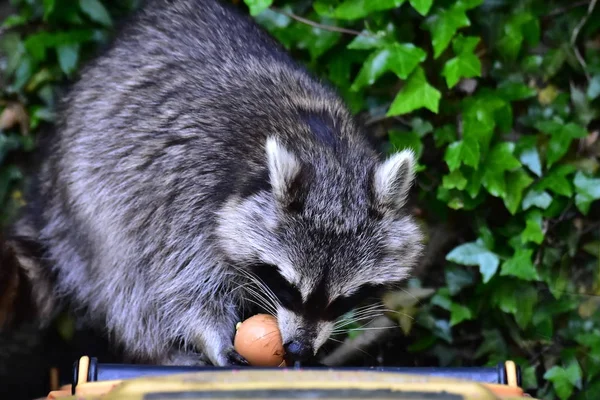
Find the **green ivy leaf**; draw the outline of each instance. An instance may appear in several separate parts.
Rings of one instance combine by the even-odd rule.
[[[491,230],[486,224],[485,220],[478,219],[477,223],[478,227],[477,229],[477,233],[485,245],[486,248],[490,249],[494,249],[495,245],[494,233]]]
[[[538,302],[538,290],[533,286],[527,284],[524,286],[516,289],[516,297],[518,305],[515,315],[515,320],[521,329],[525,329],[531,322],[535,307]]]
[[[482,184],[483,174],[484,173],[482,169],[472,171],[471,175],[468,180],[468,184],[466,190],[470,197],[474,199],[477,197],[481,189]]]
[[[28,18],[26,16],[22,15],[11,15],[7,17],[4,20],[0,25],[2,28],[6,28],[7,29],[12,28],[26,24],[28,22]]]
[[[248,6],[250,15],[252,16],[256,16],[260,14],[271,6],[273,2],[273,0],[244,0],[244,3]]]
[[[452,305],[452,301],[449,296],[449,291],[444,288],[442,288],[438,290],[438,291],[431,299],[431,304],[437,305],[438,306],[448,311],[450,311]]]
[[[537,210],[533,210],[527,214],[526,219],[526,226],[521,236],[521,241],[524,245],[529,242],[533,242],[539,245],[543,242],[544,238],[543,225],[543,219],[541,213]]]
[[[400,151],[404,149],[412,149],[415,153],[416,158],[419,159],[421,155],[423,150],[423,145],[420,136],[415,132],[404,132],[396,130],[390,130],[389,135],[390,143],[396,151]]]
[[[44,60],[46,55],[46,51],[47,47],[52,47],[56,41],[53,35],[49,34],[46,32],[39,32],[28,36],[24,43],[26,49],[33,59],[39,62]]]
[[[340,33],[314,27],[304,24],[298,23],[292,28],[288,28],[288,31],[294,32],[297,38],[296,47],[300,49],[307,49],[309,52],[312,59],[315,60],[336,44],[341,37]],[[326,24],[324,18],[319,22]]]
[[[521,48],[523,41],[528,40],[532,46],[539,41],[540,33],[539,21],[530,13],[520,12],[512,15],[503,26],[503,36],[499,38],[496,45],[501,54],[505,57],[511,60],[515,60]]]
[[[515,295],[518,288],[514,280],[503,280],[498,282],[494,281],[498,284],[492,289],[491,298],[491,303],[505,313],[512,314],[516,314],[518,308],[517,299]]]
[[[547,284],[552,295],[557,299],[561,299],[565,293],[572,277],[572,267],[570,264],[570,259],[564,256],[559,252],[557,256],[559,258],[563,256],[558,265],[541,271],[544,276],[542,277]],[[557,250],[551,248],[544,251],[543,264],[552,265],[552,254],[552,250]],[[578,305],[576,297],[571,297],[571,302],[576,304],[572,307],[566,309],[568,310],[575,309]],[[555,303],[553,310],[559,313],[561,305],[556,305]]]
[[[523,329],[527,327],[531,322],[534,314],[535,306],[538,302],[537,288],[526,281],[517,280],[508,278],[504,278],[499,280],[495,280],[492,285],[491,299],[491,303],[505,313],[514,315],[518,325]]]
[[[43,19],[46,23],[48,21],[48,17],[54,12],[56,4],[56,0],[43,0],[44,10],[44,14]]]
[[[503,276],[514,276],[522,280],[531,281],[536,281],[540,279],[537,271],[532,262],[533,250],[520,248],[515,251],[513,256],[502,264],[500,275]]]
[[[484,92],[476,97],[469,97],[463,100],[463,135],[465,140],[467,139],[477,141],[479,144],[480,153],[485,154],[488,150],[497,122],[502,125],[512,124],[510,115],[510,106],[502,99],[488,92]]]
[[[589,212],[590,204],[596,200],[600,199],[600,179],[594,178],[590,178],[580,171],[578,171],[574,179],[575,193],[576,191],[575,202],[577,207],[585,216]]]
[[[430,133],[433,131],[433,125],[429,122],[417,117],[413,118],[410,124],[415,133],[417,133],[421,138]]]
[[[459,293],[462,289],[473,284],[474,282],[474,277],[471,271],[459,267],[449,266],[444,269],[446,284],[450,295],[455,295]]]
[[[457,139],[457,135],[456,128],[450,124],[446,124],[434,130],[434,134],[435,146],[439,148],[447,144],[455,142]]]
[[[576,363],[572,363],[569,367],[565,368],[559,366],[555,366],[546,371],[543,378],[553,383],[554,389],[561,400],[569,399],[575,387],[580,386],[581,378],[581,371],[579,367]]]
[[[410,352],[420,352],[424,351],[428,349],[438,341],[434,335],[429,334],[421,337],[408,346],[407,350]]]
[[[536,183],[535,188],[538,191],[549,190],[556,194],[569,197],[573,196],[573,190],[570,182],[567,178],[567,176],[575,171],[575,167],[568,165],[559,165],[546,174],[546,176]]]
[[[453,189],[455,188],[461,190],[465,189],[467,184],[467,180],[462,174],[459,169],[456,169],[449,174],[443,177],[443,187],[447,189]]]
[[[57,52],[59,64],[63,72],[67,75],[71,75],[75,70],[77,66],[79,54],[79,50],[80,46],[77,44],[68,44],[57,47]]]
[[[539,386],[537,378],[536,366],[532,365],[531,366],[527,366],[523,368],[522,379],[523,383],[522,387],[526,390],[533,389],[537,388]]]
[[[574,85],[571,83],[571,101],[574,107],[575,113],[577,118],[577,122],[584,126],[588,126],[590,122],[598,117],[598,112],[595,107],[592,107],[591,103],[585,93]]]
[[[456,303],[452,303],[450,311],[451,313],[450,326],[454,326],[466,320],[469,320],[473,318],[472,312],[469,308],[462,305]]]
[[[567,59],[569,48],[568,44],[559,47],[550,49],[544,54],[541,69],[543,71],[545,80],[549,80],[557,74],[561,70]]]
[[[498,171],[508,171],[518,168],[522,165],[517,158],[513,155],[515,146],[513,142],[502,142],[493,147],[486,161],[486,167],[491,170]]]
[[[481,240],[476,240],[478,241],[463,244],[455,248],[446,255],[446,260],[460,264],[470,266],[479,266],[483,278],[483,282],[487,283],[497,271],[499,264],[499,257],[494,253],[486,248]]]
[[[24,44],[28,52],[36,62],[45,62],[47,49],[83,43],[93,38],[93,31],[86,29],[75,29],[75,30],[52,32],[43,31],[29,35]],[[24,58],[21,62],[21,66],[26,60]],[[33,64],[29,67],[32,68]]]
[[[341,94],[349,106],[352,112],[356,113],[363,109],[366,99],[359,93],[351,91],[350,88],[351,71],[352,65],[355,61],[362,62],[364,59],[355,53],[343,51],[344,57],[334,57],[328,66],[329,76],[330,81],[340,89]]]
[[[363,35],[365,34],[357,36],[347,46],[348,49],[355,50],[367,50],[380,48],[385,46],[389,44],[384,35]]]
[[[110,15],[102,3],[98,0],[79,0],[79,6],[82,12],[86,14],[90,19],[104,26],[108,27],[112,27],[112,21]]]
[[[254,16],[254,20],[263,26],[278,38],[283,44],[287,46],[289,45],[289,41],[285,39],[281,36],[281,32],[282,28],[287,28],[292,26],[293,20],[289,16],[279,12],[276,12],[268,8],[267,8],[259,14]],[[287,6],[282,9],[287,12],[292,12],[293,10]]]
[[[452,331],[449,325],[449,321],[441,319],[436,319],[433,315],[426,313],[419,313],[416,317],[417,323],[424,327],[433,333],[437,337],[443,340],[448,343],[453,343]]]
[[[584,346],[588,347],[593,352],[591,353],[596,353],[600,355],[600,332],[594,333],[584,333],[578,334],[575,338],[576,341]]]
[[[503,142],[495,145],[486,158],[484,166],[484,173],[482,181],[483,185],[489,193],[496,197],[507,197],[506,187],[505,172],[520,167],[522,163],[513,155],[514,149],[514,143],[508,142]],[[518,188],[522,193],[523,188]],[[515,201],[513,200],[511,204]]]
[[[381,48],[394,43],[394,34],[395,28],[393,24],[389,24],[388,29],[384,31],[379,31],[374,34],[368,31],[364,30],[361,32],[362,34],[355,37],[347,46],[348,49],[355,50],[368,50]]]
[[[596,380],[594,381],[589,380],[587,385],[585,387],[579,394],[576,400],[595,400],[600,398],[600,380]],[[599,368],[597,362],[594,369],[596,372],[592,372],[592,366],[589,367],[590,371],[588,373],[588,377],[593,377],[597,376],[598,372],[597,372]]]
[[[585,243],[582,247],[582,249],[589,254],[600,259],[600,241],[593,241]]]
[[[336,7],[332,9],[331,7],[323,2],[318,1],[312,6],[319,15],[345,20],[354,20],[366,17],[375,12],[387,10],[396,8],[403,4],[406,0],[346,0]]]
[[[393,43],[392,45],[388,45],[372,53],[364,63],[358,75],[351,88],[351,90],[357,91],[363,87],[371,85],[382,75],[388,71],[392,71],[401,79],[407,79],[409,76],[421,62],[425,60],[426,54],[423,50],[411,44],[407,44]],[[411,83],[409,79],[407,86]],[[423,81],[426,79],[423,74]]]
[[[534,146],[532,146],[522,150],[519,156],[519,159],[523,165],[527,166],[529,170],[539,177],[542,177],[542,172],[541,161],[538,149]]]
[[[473,8],[482,3],[482,1],[458,1],[448,9],[440,9],[427,20],[425,24],[432,36],[432,43],[434,51],[434,58],[437,59],[448,46],[457,31],[461,28],[470,26],[470,21],[466,13],[469,8]]]
[[[468,307],[455,303],[451,300],[449,291],[446,287],[441,289],[439,289],[435,296],[431,298],[431,303],[440,307],[448,311],[450,311],[451,315],[450,326],[456,325],[465,320],[473,319],[473,315],[471,311]]]
[[[34,60],[30,57],[24,55],[15,72],[15,76],[13,84],[14,90],[19,91],[26,85],[33,74],[33,71],[35,64]]]
[[[535,96],[536,92],[535,88],[530,87],[525,84],[521,82],[506,81],[502,81],[498,86],[497,91],[498,95],[502,97],[505,100],[511,102],[523,100],[528,99]]]
[[[479,146],[477,142],[472,140],[466,140],[466,139],[453,143],[447,147],[444,158],[450,170],[453,171],[460,167],[462,163],[476,168],[478,166],[480,154],[479,151]]]
[[[521,203],[523,196],[523,192],[535,181],[523,170],[521,169],[516,171],[508,173],[506,177],[506,193],[503,197],[505,205],[511,214],[515,215]]]
[[[483,4],[485,0],[459,0],[456,2],[456,6],[462,8],[466,10],[469,10],[477,7]]]
[[[548,338],[552,338],[554,334],[554,325],[552,319],[546,318],[533,323],[534,327],[535,327],[536,331],[540,337]],[[537,313],[536,315],[537,309],[534,313],[532,320],[535,320]]]
[[[389,110],[386,115],[393,116],[405,114],[424,107],[437,114],[440,98],[441,100],[441,93],[427,82],[424,70],[418,66],[408,79],[405,86],[397,95],[391,105]]]
[[[460,35],[453,40],[454,51],[458,55],[446,62],[442,71],[442,75],[446,78],[447,85],[450,88],[454,87],[462,78],[471,78],[481,76],[481,63],[479,59],[474,53],[475,48],[479,41],[479,37],[464,37]]]
[[[571,144],[572,140],[580,138],[587,137],[588,131],[578,124],[572,123],[564,124],[560,122],[552,120],[553,121],[542,121],[535,124],[536,129],[542,132],[550,135],[550,140],[548,146],[546,158],[547,166],[549,167],[562,158],[567,152]]]
[[[500,331],[496,329],[490,330],[486,330],[484,329],[482,333],[483,337],[483,341],[480,346],[477,350],[475,354],[475,358],[479,358],[485,355],[492,354],[505,354],[507,351],[507,345],[505,340]]]
[[[586,95],[589,100],[595,100],[599,95],[600,97],[600,75],[594,75],[591,80],[586,92]]]
[[[423,16],[426,16],[429,12],[433,3],[433,0],[409,0],[412,7]]]

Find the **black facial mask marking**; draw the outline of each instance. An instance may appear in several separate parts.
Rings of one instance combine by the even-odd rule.
[[[323,279],[319,285],[315,287],[305,303],[302,302],[302,298],[298,288],[287,281],[280,273],[277,267],[273,265],[264,264],[254,265],[252,269],[256,276],[270,289],[280,302],[283,307],[297,314],[302,315],[308,320],[317,321],[322,320],[329,321],[333,321],[360,305],[364,301],[381,295],[386,290],[386,285],[365,284],[360,286],[359,289],[349,296],[340,296],[327,306],[328,296],[326,289],[325,281]]]
[[[270,289],[280,302],[282,306],[296,313],[300,312],[302,308],[302,298],[299,289],[291,284],[280,274],[278,269],[276,266],[267,264],[259,264],[252,267],[254,274]]]
[[[329,321],[334,321],[353,309],[357,307],[363,302],[371,298],[375,298],[381,295],[385,290],[385,285],[364,284],[359,287],[359,289],[349,296],[339,296],[326,307],[324,311],[323,319]]]

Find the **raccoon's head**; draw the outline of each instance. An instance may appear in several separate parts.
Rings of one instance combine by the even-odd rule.
[[[420,257],[422,236],[415,222],[403,210],[409,189],[414,179],[414,158],[411,151],[403,151],[382,162],[359,145],[348,144],[348,151],[295,154],[272,137],[266,141],[265,165],[269,186],[244,197],[235,195],[220,211],[217,231],[218,241],[229,259],[244,275],[251,276],[257,285],[246,293],[250,301],[263,304],[265,309],[277,316],[288,359],[302,361],[313,357],[330,336],[337,320],[366,299],[405,280]]]

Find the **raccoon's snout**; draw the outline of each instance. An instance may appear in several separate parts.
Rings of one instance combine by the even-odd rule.
[[[288,342],[284,344],[284,349],[286,353],[285,358],[286,356],[287,361],[296,362],[296,361],[303,362],[307,361],[313,357],[313,351],[312,346],[308,343],[304,341],[300,340],[294,340]]]

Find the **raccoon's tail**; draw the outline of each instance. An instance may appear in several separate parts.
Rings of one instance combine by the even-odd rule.
[[[43,252],[38,244],[32,238],[16,235],[7,235],[0,232],[0,331],[10,330],[19,326],[23,323],[29,323],[34,322],[41,327],[46,326],[56,314],[58,308],[53,289],[52,279],[49,273],[49,269],[43,266]]]

